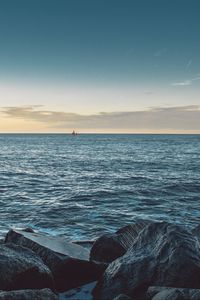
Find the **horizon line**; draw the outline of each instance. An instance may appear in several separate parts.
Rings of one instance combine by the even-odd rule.
[[[78,135],[112,135],[110,134],[115,135],[200,135],[200,133],[179,133],[175,132],[177,133],[169,132],[161,133],[151,132],[153,133],[147,132],[140,132],[142,133],[137,132],[133,133],[135,132],[129,133],[131,132],[84,132],[82,133],[78,133]],[[29,135],[31,134],[46,135],[50,134],[55,135],[72,135],[72,133],[70,132],[32,132],[0,132],[0,135],[8,134],[25,134]]]

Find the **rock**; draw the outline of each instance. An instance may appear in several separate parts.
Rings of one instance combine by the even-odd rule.
[[[90,259],[93,261],[101,262],[105,263],[109,263],[113,261],[119,257],[125,254],[127,250],[131,247],[139,233],[150,223],[150,221],[144,220],[142,220],[124,227],[119,230],[115,233],[111,234],[106,234],[97,239],[92,248],[90,254]]]
[[[28,227],[22,230],[26,232],[34,233],[34,230],[32,228]]]
[[[162,223],[153,223],[146,226],[139,234],[132,246],[125,255],[117,259],[110,264],[94,290],[94,298],[100,300],[108,300],[113,298],[122,293],[141,299],[147,288],[151,285],[193,288],[200,288],[200,252],[198,240],[192,234],[182,227],[164,222]]]
[[[7,291],[9,292],[1,291],[0,292],[0,300],[58,300],[58,296],[51,291],[50,289],[32,290],[26,289],[28,290]]]
[[[186,300],[189,298],[185,298],[180,290],[176,289],[172,290],[166,290],[162,291],[154,296],[152,299],[153,300]]]
[[[156,295],[161,292],[165,290],[166,292],[166,290],[177,289],[175,288],[168,287],[156,286],[150,286],[147,291],[146,294],[147,298],[150,299],[151,299]]]
[[[10,230],[6,237],[5,242],[11,242],[28,248],[37,253],[43,261],[49,268],[52,272],[55,280],[56,289],[60,292],[73,288],[98,279],[105,269],[105,266],[89,261],[89,251],[82,247],[73,243],[67,242],[63,240],[38,233],[34,233],[21,230]]]
[[[185,299],[182,293],[179,289],[174,288],[160,287],[150,287],[147,291],[147,296],[149,300],[183,300]]]
[[[85,240],[81,241],[72,241],[72,243],[79,245],[89,250],[90,251],[92,247],[93,246],[95,241],[93,240]]]
[[[91,300],[93,299],[92,295],[92,291],[94,288],[97,282],[92,282],[85,285],[72,289],[69,290],[63,293],[61,293],[59,294],[60,300],[68,299],[73,300]]]
[[[199,240],[200,242],[200,225],[196,226],[192,231],[193,235],[197,237]]]
[[[49,288],[54,289],[54,284],[51,272],[47,266],[43,262],[35,253],[28,249],[21,246],[16,245],[12,244],[0,245],[0,290],[9,290],[26,289],[30,288],[31,289]]]
[[[73,243],[68,242],[62,239],[49,236],[39,233],[27,231],[27,229],[23,230],[19,230],[13,229],[8,232],[5,239],[5,243],[10,242],[30,248],[35,252],[39,252],[39,255],[48,262],[49,259],[51,262],[51,257],[48,256],[53,255],[56,253],[66,256],[75,257],[73,258],[88,260],[89,258],[89,251],[82,247]],[[48,249],[50,251],[47,253]]]
[[[93,261],[107,263],[109,263],[121,256],[126,252],[125,248],[120,244],[118,238],[116,234],[106,234],[102,236],[94,243],[94,244],[91,250],[90,255],[90,260]]]
[[[112,300],[132,300],[134,299],[124,294],[121,294],[119,295]]]
[[[154,286],[156,287],[149,287],[147,294],[148,299],[157,300],[189,300],[187,299],[194,300],[199,300],[200,298],[200,289],[194,289],[182,288],[162,287]]]

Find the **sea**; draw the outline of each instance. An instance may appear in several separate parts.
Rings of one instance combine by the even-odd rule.
[[[167,221],[191,227],[200,224],[200,135],[172,135],[130,134],[82,134],[75,136],[68,134],[0,134],[0,235],[2,236],[11,228],[24,228],[29,227],[42,232],[72,240],[83,240],[94,239],[105,233],[112,232],[139,219],[162,221]]]

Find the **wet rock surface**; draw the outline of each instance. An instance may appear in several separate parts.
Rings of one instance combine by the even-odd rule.
[[[155,222],[148,225],[138,234],[133,244],[123,256],[118,258],[109,265],[93,292],[95,299],[102,300],[112,299],[118,295],[123,293],[141,300],[149,286],[154,285],[197,289],[200,288],[200,252],[199,243],[196,237],[190,232],[182,227],[164,222],[160,223]]]
[[[195,289],[181,288],[163,287],[159,287],[155,286],[157,287],[150,287],[147,292],[147,299],[158,300],[199,300],[200,298],[200,289]]]
[[[48,287],[53,289],[54,285],[53,278],[50,270],[36,254],[28,249],[27,248],[12,244],[5,244],[0,246],[0,289],[5,290],[19,289],[28,288],[43,288]]]
[[[119,257],[125,254],[130,247],[131,247],[139,233],[142,230],[150,223],[150,221],[142,220],[132,224],[131,224],[120,229],[115,233],[111,234],[106,234],[97,239],[92,248],[90,254],[90,259],[94,261],[106,263],[109,263],[113,261]]]
[[[199,226],[190,231],[181,226],[175,225],[165,222],[139,221],[119,229],[116,233],[102,236],[96,242],[88,241],[67,242],[61,239],[38,233],[29,228],[25,230],[10,230],[4,242],[0,243],[0,290],[0,299],[8,300],[47,299],[54,300],[58,298],[54,291],[60,292],[59,299],[110,300],[200,300],[200,253]]]
[[[35,252],[43,261],[49,268],[52,272],[53,276],[55,280],[56,290],[60,291],[64,291],[78,286],[98,279],[105,269],[105,266],[89,261],[89,251],[81,246],[73,243],[67,242],[58,238],[50,237],[42,234],[36,233],[30,231],[16,230],[10,230],[7,235],[5,241],[6,243],[11,242],[18,245],[28,248]]]
[[[68,242],[63,239],[58,238],[39,233],[29,231],[25,230],[13,230],[15,229],[9,231],[6,237],[5,242],[11,242],[29,248],[35,252],[44,260],[47,265],[51,265],[54,261],[56,253],[59,257],[68,256],[76,259],[89,260],[89,251],[79,245],[72,243]]]
[[[0,291],[0,300],[57,300],[59,299],[57,295],[53,293],[50,289],[32,290],[28,290],[9,291],[9,292]]]
[[[126,253],[126,249],[121,245],[116,234],[106,234],[99,238],[94,244],[91,250],[90,260],[99,262],[108,263],[109,263]]]
[[[82,241],[72,241],[72,243],[79,245],[89,250],[90,251],[95,242],[94,240],[86,240]]]
[[[194,227],[192,231],[193,235],[197,237],[200,243],[200,225],[196,226],[195,229]]]
[[[121,294],[119,295],[112,300],[134,300],[134,299],[124,294]]]

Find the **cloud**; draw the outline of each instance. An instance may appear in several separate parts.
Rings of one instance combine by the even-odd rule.
[[[187,71],[190,67],[192,63],[192,59],[190,59],[186,65],[186,69]]]
[[[192,85],[192,83],[198,80],[200,80],[200,76],[193,78],[189,80],[186,80],[179,82],[172,83],[172,86],[188,86]]]
[[[3,107],[2,111],[6,116],[14,118],[17,118],[29,121],[36,121],[44,123],[54,124],[58,123],[76,121],[77,119],[80,120],[81,116],[74,113],[58,112],[54,111],[42,110],[42,106],[41,105],[33,106],[29,105],[31,106],[7,107]]]
[[[155,57],[160,57],[166,53],[167,52],[167,48],[161,48],[163,49],[158,49],[154,54]]]
[[[120,130],[136,132],[145,132],[170,131],[168,132],[178,131],[182,132],[187,131],[196,131],[200,132],[200,106],[196,105],[189,105],[191,106],[168,107],[160,107],[150,108],[146,110],[136,111],[106,112],[101,112],[97,114],[84,115],[68,112],[43,110],[41,106],[4,107],[1,110],[5,118],[21,119],[27,122],[35,121],[46,125],[47,128],[67,129],[78,128],[78,130],[84,129],[97,130],[105,130],[115,131]]]
[[[186,81],[172,83],[173,86],[190,86],[192,82],[192,80],[184,80]]]
[[[192,81],[195,81],[200,80],[200,75],[198,75],[198,77],[192,79]]]

